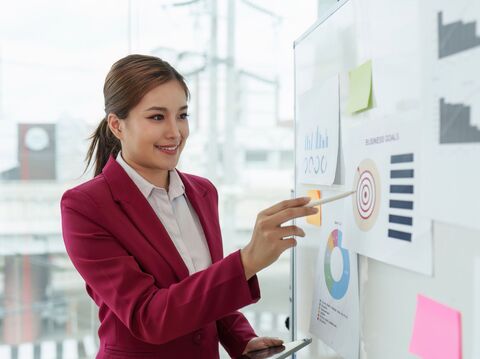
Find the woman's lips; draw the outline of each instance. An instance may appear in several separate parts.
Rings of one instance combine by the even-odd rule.
[[[179,145],[173,146],[159,146],[155,145],[155,149],[156,148],[163,153],[172,155],[177,153],[177,152]]]

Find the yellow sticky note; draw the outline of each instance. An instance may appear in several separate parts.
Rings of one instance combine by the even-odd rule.
[[[322,222],[321,207],[321,205],[315,207],[319,209],[318,213],[311,215],[306,217],[307,223],[317,226],[321,226]],[[307,196],[314,200],[321,199],[321,191],[317,190],[310,190],[307,192]]]
[[[349,72],[349,92],[347,106],[347,111],[351,114],[369,109],[371,109],[373,105],[372,96],[373,92],[372,79],[372,61],[369,60]]]

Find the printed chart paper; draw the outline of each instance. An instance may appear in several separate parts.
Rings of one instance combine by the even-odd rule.
[[[318,254],[314,294],[312,304],[310,324],[310,332],[316,336],[333,349],[345,359],[358,359],[359,351],[359,307],[357,261],[357,254],[349,251],[343,247],[344,234],[340,225],[331,226],[330,230],[322,233],[328,233],[326,238],[317,238],[323,242]]]
[[[333,183],[337,166],[337,162],[339,139],[339,83],[338,76],[335,76],[310,89],[300,96],[298,109],[296,140],[297,145],[296,158],[297,174],[298,182],[306,184],[329,185]]]
[[[368,123],[362,121],[362,126],[345,126],[345,152],[345,182],[347,189],[357,190],[355,194],[345,201],[345,244],[346,248],[381,261],[423,273],[428,274],[432,273],[431,226],[430,218],[421,217],[419,195],[421,191],[420,170],[420,154],[415,127],[408,123],[377,121],[369,119]]]
[[[425,78],[436,80],[426,82],[425,110],[424,119],[420,122],[423,126],[424,152],[429,160],[424,163],[429,177],[424,179],[428,184],[425,189],[424,194],[426,204],[425,213],[435,220],[476,229],[480,229],[479,215],[480,211],[480,87],[478,68],[480,61],[480,2],[468,0],[449,1],[439,0],[429,4],[428,11],[437,15],[423,23],[425,34],[430,34],[426,43],[430,48],[425,53],[424,62],[432,65],[425,68]]]

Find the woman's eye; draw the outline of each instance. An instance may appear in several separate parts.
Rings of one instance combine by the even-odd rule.
[[[180,115],[180,118],[186,120],[187,120],[190,115],[186,113],[184,113]]]
[[[159,114],[155,115],[154,115],[151,117],[149,118],[156,120],[156,121],[159,120],[163,120],[163,115]]]

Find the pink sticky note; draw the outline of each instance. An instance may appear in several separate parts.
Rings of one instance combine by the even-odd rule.
[[[415,321],[409,350],[411,353],[419,355],[422,359],[461,359],[462,355],[461,336],[461,313],[444,305],[422,295],[418,295]]]

